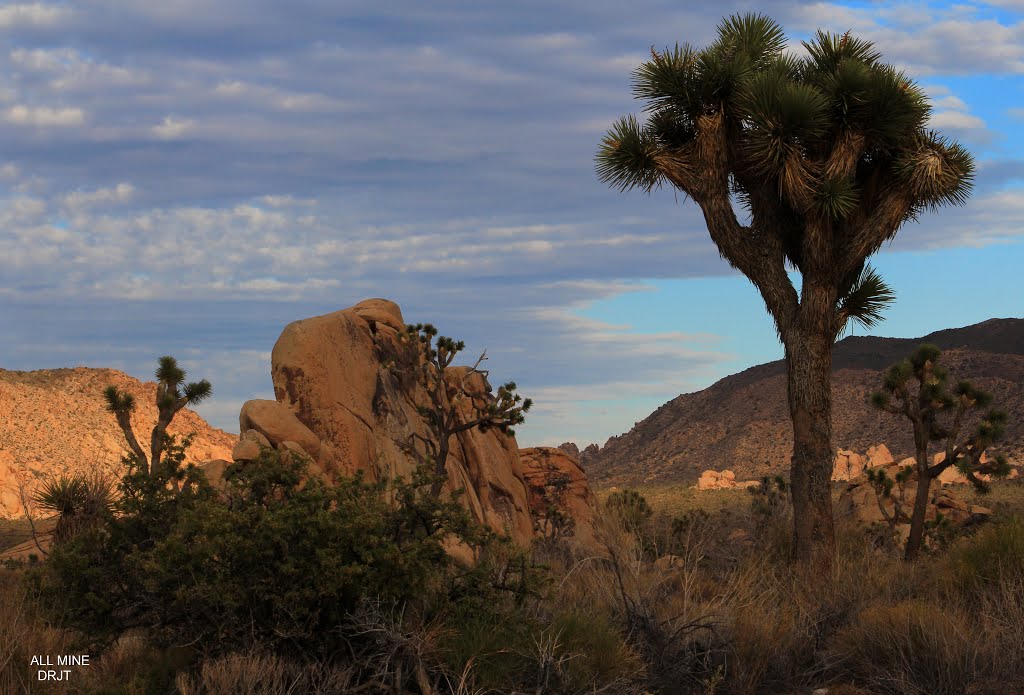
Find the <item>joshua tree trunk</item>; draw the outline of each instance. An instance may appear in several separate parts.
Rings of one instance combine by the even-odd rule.
[[[915,457],[918,480],[914,506],[911,519],[911,527],[905,551],[905,559],[912,560],[917,556],[922,545],[926,511],[928,504],[932,477],[929,472],[928,447],[928,433],[920,416],[914,422],[915,448]]]
[[[820,291],[821,298],[811,297],[805,287],[798,325],[785,333],[789,409],[793,425],[794,443],[790,480],[794,516],[793,559],[799,563],[831,571],[835,553],[834,528],[831,497],[832,455],[831,371],[834,334],[827,319],[829,311],[813,312],[814,305],[821,303],[807,299],[827,299],[828,292]],[[817,312],[822,320],[808,320]]]
[[[919,473],[915,503],[912,515],[910,532],[905,553],[905,559],[912,560],[916,558],[922,545],[926,511],[927,509],[931,483],[931,477],[926,473],[922,475]]]
[[[451,435],[446,433],[442,436],[437,448],[437,457],[434,462],[435,468],[434,473],[436,477],[435,481],[432,483],[430,493],[432,497],[437,498],[440,494],[446,478],[446,463],[450,449],[449,439]]]

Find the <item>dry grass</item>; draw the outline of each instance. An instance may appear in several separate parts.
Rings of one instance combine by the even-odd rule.
[[[545,627],[521,644],[496,645],[515,654],[530,690],[555,695],[672,693],[702,695],[757,695],[765,693],[807,693],[827,687],[829,695],[1023,695],[1024,672],[1024,486],[1002,482],[983,503],[998,509],[997,521],[958,540],[946,553],[925,556],[912,565],[869,546],[861,530],[839,527],[839,563],[834,581],[804,575],[785,561],[789,522],[783,515],[764,520],[752,545],[729,545],[724,539],[731,527],[751,526],[750,494],[743,490],[696,493],[680,486],[641,490],[657,514],[679,516],[700,507],[711,512],[707,522],[692,526],[672,552],[680,558],[673,567],[658,567],[652,545],[606,516],[599,521],[600,548],[586,555],[564,549],[549,556],[555,579],[545,599],[522,614],[509,613],[507,621],[542,616]],[[357,671],[337,665],[292,663],[267,653],[235,654],[211,660],[176,676],[178,695],[217,693],[329,693],[366,685],[366,679],[396,683],[398,670],[446,695],[478,695],[507,691],[487,684],[484,652],[454,662],[439,636],[473,629],[454,620],[420,629],[380,610],[362,617],[367,627]],[[27,666],[31,654],[59,653],[71,647],[69,636],[46,626],[35,615],[30,596],[9,571],[0,575],[0,693],[66,692],[32,682]],[[139,637],[124,637],[75,682],[74,693],[147,693],[140,671],[159,658]]]
[[[44,694],[65,692],[67,684],[41,682],[36,679],[36,668],[31,665],[33,655],[65,654],[70,641],[63,632],[49,628],[37,616],[31,594],[20,581],[20,573],[0,569],[0,693],[35,693]]]
[[[899,695],[958,693],[1001,695],[1024,693],[1024,524],[1024,483],[1002,482],[983,498],[966,489],[957,490],[973,503],[992,507],[998,520],[959,539],[948,555],[935,554],[910,565],[895,555],[870,549],[861,530],[844,526],[839,529],[839,567],[832,583],[801,575],[784,561],[788,524],[784,519],[772,520],[761,529],[765,544],[738,553],[738,562],[722,564],[714,552],[683,570],[684,579],[660,584],[672,588],[670,594],[649,594],[666,606],[686,606],[689,616],[702,616],[708,637],[701,658],[689,660],[688,683],[704,682],[704,691],[723,695],[806,691],[827,686],[833,692]],[[713,532],[720,541],[723,528],[749,520],[749,494],[742,490],[697,492],[682,485],[638,489],[658,513],[676,515],[698,507],[711,511]],[[661,577],[653,565],[633,560],[630,586],[643,587]],[[593,578],[579,593],[594,594],[602,580]]]
[[[321,664],[297,664],[289,662],[273,654],[236,654],[205,662],[194,677],[184,673],[178,675],[176,683],[178,695],[299,695],[330,695],[347,692],[352,685],[352,675],[350,671]]]

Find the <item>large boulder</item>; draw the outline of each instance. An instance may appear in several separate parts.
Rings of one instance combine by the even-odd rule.
[[[888,465],[893,463],[894,459],[891,453],[885,444],[878,444],[868,448],[866,455],[866,467],[871,468]]]
[[[855,452],[850,450],[838,449],[834,459],[832,480],[850,480],[862,474],[865,468],[865,460],[862,456]]]
[[[289,413],[312,435],[302,438],[291,432],[286,437],[308,452],[329,479],[362,471],[370,481],[412,474],[418,459],[408,448],[416,443],[414,436],[431,436],[417,408],[428,400],[422,388],[410,380],[399,379],[385,366],[399,346],[399,333],[405,325],[399,306],[387,300],[371,299],[344,310],[293,322],[286,327],[271,352],[272,376],[277,406],[260,406],[279,415]],[[494,429],[482,432],[474,428],[452,436],[447,467],[446,490],[464,489],[463,501],[475,518],[525,544],[533,537],[533,526],[515,438]],[[264,433],[275,446],[285,434],[273,434],[266,422],[252,418],[250,406],[247,425]],[[470,388],[489,393],[490,386],[479,372],[466,380]],[[466,376],[466,369],[448,369],[449,381]],[[465,404],[459,412],[460,422],[465,422],[470,410]]]
[[[591,490],[586,476],[576,457],[561,448],[543,447],[519,449],[520,462],[530,497],[530,505],[537,533],[541,535],[549,534],[558,515],[573,520],[572,536],[582,544],[593,546],[595,542],[594,522],[597,515],[597,502]]]
[[[245,433],[250,430],[256,431],[266,439],[266,446],[275,447],[282,442],[291,441],[300,445],[306,452],[315,457],[320,454],[320,440],[309,428],[304,425],[288,407],[277,401],[265,400],[250,400],[243,404],[239,417],[240,432]]]

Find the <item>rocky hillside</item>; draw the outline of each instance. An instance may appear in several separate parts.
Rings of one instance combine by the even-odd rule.
[[[682,395],[665,404],[627,433],[610,439],[599,451],[589,446],[580,457],[592,482],[609,486],[659,481],[695,481],[703,470],[733,469],[739,478],[756,478],[766,473],[787,471],[793,442],[787,410],[785,367],[782,361],[760,365],[723,379],[701,392]],[[1024,464],[1024,319],[993,319],[972,326],[936,332],[916,339],[849,337],[836,344],[833,369],[834,445],[860,451],[884,441],[898,459],[912,452],[908,421],[873,410],[867,403],[868,394],[879,385],[883,369],[903,358],[922,342],[934,343],[944,350],[943,360],[954,378],[967,378],[996,395],[996,402],[1008,410],[1012,418],[1002,451]]]
[[[22,371],[0,370],[0,517],[20,516],[22,508],[18,487],[21,482],[30,493],[46,476],[99,470],[114,474],[120,471],[120,458],[126,450],[123,435],[113,416],[105,410],[103,391],[109,384],[134,395],[138,405],[132,420],[136,435],[145,446],[156,418],[155,382],[144,383],[116,370],[78,367],[69,369]],[[229,457],[237,436],[209,426],[199,415],[186,409],[179,413],[169,429],[174,435],[197,434],[187,460],[194,461]]]

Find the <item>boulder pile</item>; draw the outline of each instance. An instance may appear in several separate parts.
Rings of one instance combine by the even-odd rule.
[[[744,481],[737,481],[734,472],[728,469],[720,472],[712,470],[707,470],[702,473],[696,484],[691,488],[699,490],[711,490],[755,487],[759,485],[759,481],[752,480]]]
[[[848,481],[841,492],[835,511],[838,518],[845,518],[861,524],[869,524],[886,521],[886,515],[892,517],[900,492],[898,486],[894,486],[890,496],[879,498],[869,480],[866,473]],[[992,514],[992,510],[983,506],[970,505],[950,490],[937,485],[932,492],[925,516],[926,521],[934,521],[940,513],[954,524],[961,525],[985,520]],[[909,517],[912,513],[918,477],[915,471],[906,483],[902,499],[902,511]],[[909,459],[883,467],[889,479],[894,479]],[[896,530],[905,538],[909,531],[909,523],[897,524]]]

